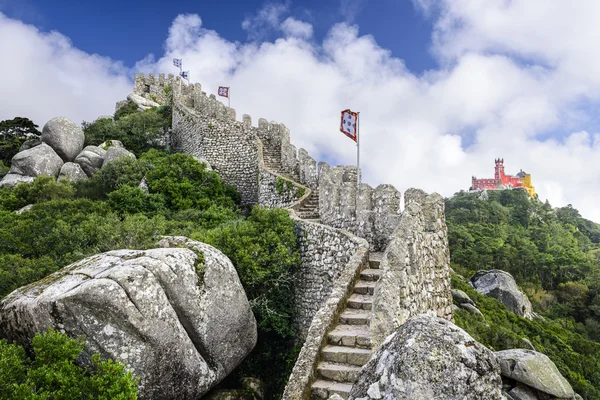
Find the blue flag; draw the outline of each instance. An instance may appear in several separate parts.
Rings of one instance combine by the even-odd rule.
[[[180,76],[184,79],[189,80],[189,71],[182,71],[180,74]]]

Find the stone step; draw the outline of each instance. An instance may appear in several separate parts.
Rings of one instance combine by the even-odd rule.
[[[321,351],[322,361],[353,365],[358,366],[362,366],[368,362],[372,354],[370,349],[366,349],[351,347],[327,345]]]
[[[345,309],[340,316],[339,320],[339,324],[356,325],[367,325],[371,318],[371,314],[370,310],[363,310],[347,308]]]
[[[371,347],[371,337],[369,325],[337,325],[328,335],[328,344],[334,345],[352,347],[360,347],[370,349]]]
[[[321,400],[326,400],[332,395],[337,394],[344,399],[348,398],[350,391],[352,387],[352,384],[335,382],[333,381],[317,380],[312,384],[311,399]]]
[[[354,289],[354,293],[361,294],[368,294],[373,295],[376,284],[376,282],[372,281],[365,281],[361,280],[355,285]]]
[[[354,293],[349,297],[347,305],[348,308],[355,309],[372,310],[372,303],[373,295],[363,295]]]
[[[383,253],[381,252],[371,252],[369,255],[369,260],[370,268],[373,269],[379,269],[380,264],[383,257]]]
[[[326,362],[320,362],[317,368],[317,371],[320,378],[327,380],[344,383],[348,383],[353,384],[358,378],[359,374],[361,370],[361,367],[352,365]]]
[[[382,275],[383,271],[379,269],[366,269],[362,271],[361,270],[360,279],[366,281],[378,281]]]

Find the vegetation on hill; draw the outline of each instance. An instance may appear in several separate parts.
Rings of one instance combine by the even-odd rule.
[[[255,208],[248,210],[239,206],[239,195],[234,187],[224,183],[217,174],[187,155],[166,153],[152,147],[164,148],[158,139],[163,135],[170,119],[165,109],[140,113],[122,114],[117,120],[100,119],[86,126],[86,143],[96,144],[108,139],[121,140],[127,148],[136,152],[138,159],[122,158],[102,168],[89,180],[73,183],[49,177],[37,177],[33,183],[0,189],[0,299],[21,286],[34,282],[67,265],[90,255],[115,249],[145,249],[153,247],[161,235],[182,235],[209,243],[224,252],[232,261],[237,270],[258,322],[258,344],[252,353],[238,368],[232,377],[252,376],[260,378],[266,383],[268,398],[275,398],[281,393],[292,366],[295,353],[293,338],[293,294],[292,275],[300,260],[292,221],[285,210]],[[33,203],[31,210],[19,214],[14,211]],[[148,192],[138,187],[144,177],[147,183]],[[1,355],[0,366],[5,361]]]
[[[530,340],[537,350],[549,356],[578,393],[586,399],[600,399],[600,270],[600,230],[597,225],[583,218],[571,205],[554,209],[548,203],[529,198],[523,191],[508,191],[488,192],[488,200],[480,200],[480,194],[460,192],[446,201],[446,213],[449,235],[452,268],[459,274],[468,278],[478,270],[500,269],[511,273],[532,302],[535,311],[543,317],[530,321],[514,315],[496,300],[480,295],[455,275],[452,286],[468,293],[485,316],[485,321],[461,309],[455,315],[457,323],[484,344],[496,350],[524,347],[522,337]]]
[[[28,358],[24,349],[20,346],[8,343],[4,340],[0,340],[0,400],[74,399],[105,400],[136,400],[138,391],[137,382],[122,364],[107,360],[102,361],[98,354],[92,355],[90,367],[82,368],[74,362],[82,352],[85,345],[84,339],[71,339],[67,336],[51,329],[47,332],[34,336],[32,343],[33,358]]]
[[[19,149],[24,142],[31,139],[39,139],[41,133],[38,129],[38,125],[35,124],[27,118],[17,117],[11,120],[6,120],[0,121],[0,178],[6,174],[12,158],[19,150]]]

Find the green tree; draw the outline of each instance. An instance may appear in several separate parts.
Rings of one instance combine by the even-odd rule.
[[[10,166],[10,161],[12,158],[18,151],[23,142],[30,139],[39,139],[41,132],[37,129],[38,125],[34,124],[29,118],[17,117],[13,119],[0,121],[0,161]]]
[[[164,106],[140,112],[131,113],[129,109],[117,114],[118,118],[114,119],[105,117],[100,118],[93,122],[83,122],[82,124],[86,139],[85,145],[98,145],[108,140],[120,140],[127,149],[137,155],[141,154],[152,148],[164,149],[167,145],[165,139],[171,126],[171,114],[170,107]]]
[[[83,339],[73,340],[66,335],[51,329],[49,331],[35,336],[32,342],[33,359],[28,359],[23,348],[0,339],[0,365],[2,372],[0,376],[0,400],[33,400],[50,399],[57,400],[88,399],[107,400],[111,399],[128,400],[137,399],[137,387],[138,379],[133,379],[131,372],[127,372],[124,365],[111,360],[102,361],[98,354],[91,356],[91,365],[85,369],[76,363],[78,356],[82,353],[85,343]]]

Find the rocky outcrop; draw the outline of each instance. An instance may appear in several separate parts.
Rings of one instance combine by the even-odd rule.
[[[88,177],[79,164],[71,162],[66,162],[62,167],[59,173],[58,180],[66,180],[75,181],[79,180],[88,179]]]
[[[526,295],[519,290],[513,277],[507,272],[500,270],[490,270],[488,271],[479,271],[471,277],[470,282],[476,291],[483,294],[497,299],[515,314],[529,319],[533,319],[533,313],[531,304]]]
[[[144,111],[151,108],[159,107],[161,105],[160,104],[136,94],[132,94],[127,95],[127,100],[130,102],[135,102],[138,106],[138,110],[140,111]]]
[[[31,139],[22,143],[22,144],[19,149],[19,153],[20,152],[30,149],[39,145],[42,144],[41,140],[37,139]]]
[[[452,295],[453,299],[456,303],[460,305],[460,304],[467,303],[472,305],[475,306],[475,304],[473,301],[464,291],[456,289],[452,289]]]
[[[41,144],[30,149],[19,152],[12,158],[10,171],[0,182],[0,187],[9,186],[13,186],[19,183],[23,182],[27,183],[32,182],[35,177],[42,175],[57,176],[63,164],[62,160],[51,147],[45,144]]]
[[[27,346],[35,333],[54,327],[74,337],[85,335],[88,343],[81,362],[89,362],[89,355],[95,353],[124,362],[136,377],[140,378],[140,399],[192,399],[199,398],[234,369],[253,348],[257,340],[256,322],[236,271],[228,258],[211,246],[180,237],[163,239],[158,245],[165,247],[143,251],[129,250],[112,251],[87,258],[64,269],[38,282],[16,290],[0,302],[0,337]]]
[[[501,369],[502,376],[517,382],[528,386],[528,388],[518,384],[514,385],[514,388],[507,392],[511,396],[511,392],[528,393],[528,392],[535,393],[530,387],[545,394],[561,399],[569,399],[574,398],[575,394],[571,386],[565,378],[561,375],[556,366],[546,355],[535,351],[522,349],[512,349],[496,352],[495,354],[498,359]],[[541,396],[537,396],[532,398],[537,400]],[[528,398],[523,396],[514,398]]]
[[[425,399],[447,400],[454,399],[487,400],[502,399],[500,369],[493,353],[475,340],[463,330],[446,320],[430,314],[423,314],[409,319],[399,330],[389,336],[362,370],[358,380],[352,388],[349,399],[393,399],[402,400]]]
[[[98,146],[86,146],[81,153],[78,154],[74,162],[80,165],[82,169],[88,176],[92,176],[96,171],[102,167],[106,155],[106,151]]]
[[[16,185],[20,183],[29,183],[33,182],[34,178],[32,177],[15,174],[8,173],[8,174],[4,176],[0,182],[0,187],[11,187]]]
[[[125,157],[130,157],[136,159],[135,155],[124,148],[122,147],[114,146],[107,149],[104,159],[104,161],[103,166],[108,164],[120,158]]]
[[[73,161],[83,148],[85,137],[81,127],[65,117],[56,117],[47,122],[42,131],[41,140],[45,143],[52,147],[61,158],[65,162]]]

